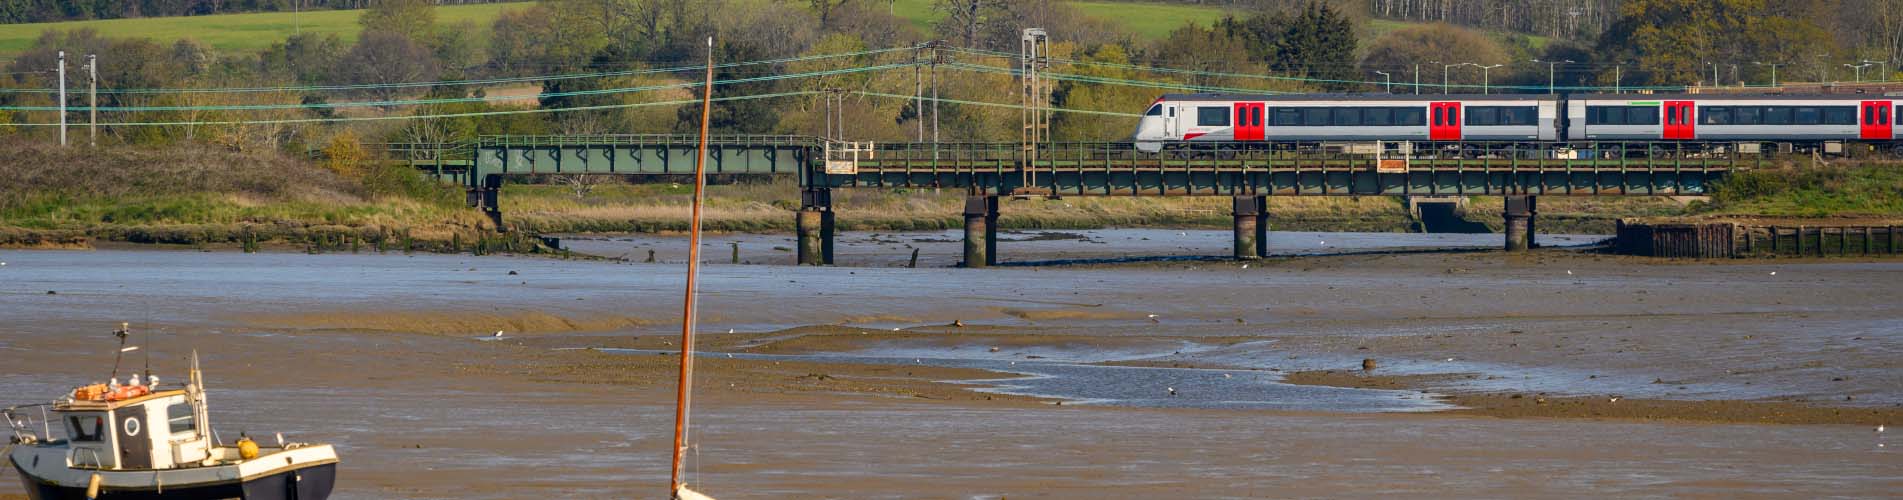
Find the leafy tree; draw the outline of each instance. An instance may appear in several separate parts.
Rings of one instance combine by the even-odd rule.
[[[276,43],[258,54],[259,71],[264,75],[286,77],[301,83],[320,83],[331,79],[337,62],[349,48],[338,36],[313,33],[300,33],[288,37],[285,41]]]
[[[341,60],[339,73],[353,83],[362,84],[386,84],[425,81],[433,80],[441,69],[430,50],[399,33],[378,31],[363,33],[358,42]],[[371,95],[384,100],[393,100],[408,92],[402,88],[380,87],[367,90]]]
[[[430,40],[434,35],[436,15],[430,0],[377,0],[359,18],[359,23],[365,32],[387,32],[401,34],[412,40]]]
[[[1271,69],[1326,80],[1356,80],[1355,57],[1358,42],[1352,21],[1332,6],[1310,1],[1298,13],[1279,12],[1242,19],[1228,17],[1218,21],[1218,29],[1230,37],[1242,40],[1250,52],[1252,60],[1267,63]],[[1331,88],[1344,88],[1348,84],[1323,84]]]

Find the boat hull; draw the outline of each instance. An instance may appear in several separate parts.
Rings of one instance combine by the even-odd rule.
[[[336,463],[328,463],[235,481],[206,484],[186,484],[147,488],[103,488],[97,500],[207,500],[239,498],[249,500],[325,500],[331,494],[336,476]],[[62,486],[37,480],[15,465],[15,469],[20,474],[29,498],[33,500],[87,500],[86,488]]]

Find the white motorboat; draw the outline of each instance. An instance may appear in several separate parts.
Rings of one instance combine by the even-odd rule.
[[[267,447],[244,437],[229,446],[218,442],[209,422],[204,390],[195,352],[186,384],[165,389],[148,370],[143,381],[137,373],[113,382],[81,386],[53,402],[0,409],[13,432],[7,457],[21,477],[29,497],[35,500],[76,499],[251,499],[324,500],[332,492],[338,458],[331,445],[276,442]]]

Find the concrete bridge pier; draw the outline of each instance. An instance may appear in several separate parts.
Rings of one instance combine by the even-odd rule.
[[[1510,252],[1521,252],[1536,247],[1536,239],[1534,235],[1537,212],[1536,196],[1518,195],[1520,196],[1506,196],[1504,213],[1505,225],[1505,249]]]
[[[974,195],[967,197],[964,210],[964,221],[965,237],[963,266],[969,268],[981,268],[996,264],[996,245],[997,223],[999,212],[998,198],[994,196]]]
[[[1233,200],[1234,234],[1234,257],[1239,260],[1252,260],[1267,256],[1268,252],[1268,236],[1269,226],[1267,206],[1267,198],[1263,196],[1235,196]]]
[[[796,219],[799,243],[797,247],[797,265],[811,265],[815,266],[830,265],[834,263],[833,247],[834,237],[834,213],[832,209],[830,189],[819,188],[802,190],[801,198],[802,204]]]

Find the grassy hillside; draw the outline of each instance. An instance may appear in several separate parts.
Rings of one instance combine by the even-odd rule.
[[[295,13],[284,12],[181,17],[124,19],[0,25],[0,54],[11,55],[26,50],[45,29],[66,30],[90,28],[110,37],[143,37],[163,41],[190,38],[206,43],[220,51],[256,52],[297,32],[336,34],[348,40],[354,40],[359,29],[357,22],[361,10],[327,10]],[[522,8],[532,2],[447,6],[437,8],[438,23],[446,25],[469,21],[483,28],[479,36],[486,40],[489,25],[505,8]]]
[[[0,25],[0,55],[14,55],[27,48],[43,31],[91,28],[112,37],[144,37],[165,41],[189,37],[208,44],[219,51],[256,52],[297,32],[336,34],[347,40],[354,40],[359,28],[357,21],[361,10],[329,10],[297,13],[264,13],[182,17],[127,19]],[[1087,15],[1117,21],[1144,37],[1161,37],[1188,21],[1207,24],[1221,17],[1223,9],[1202,6],[1133,2],[1079,1],[1072,3]],[[479,40],[486,40],[490,23],[505,9],[521,9],[533,2],[505,3],[438,7],[438,23],[446,25],[469,21],[480,27]],[[933,23],[942,16],[932,10],[932,0],[896,0],[890,4],[893,14],[910,21],[921,32],[929,32]]]

